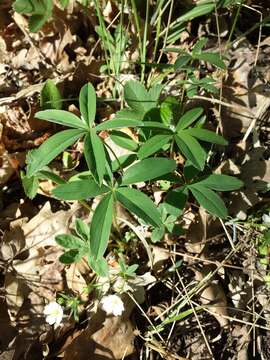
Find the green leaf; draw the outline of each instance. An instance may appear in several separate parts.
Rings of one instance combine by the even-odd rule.
[[[178,57],[174,65],[174,67],[175,71],[182,68],[189,63],[192,59],[191,55],[187,55],[189,54],[185,55],[182,55]]]
[[[81,252],[75,249],[71,249],[59,257],[59,261],[64,264],[71,264],[80,261],[81,259],[84,254]]]
[[[34,33],[39,31],[50,17],[51,16],[51,12],[50,14],[40,15],[32,15],[29,19],[29,30]]]
[[[102,257],[97,259],[93,256],[91,255],[89,255],[88,260],[89,265],[96,274],[101,277],[108,277],[109,271],[108,265],[106,260]]]
[[[126,108],[117,112],[114,119],[112,120],[134,120],[141,121],[142,117],[143,116],[139,113],[131,109]]]
[[[96,180],[99,184],[100,185],[102,184],[105,173],[106,163],[106,156],[103,143],[101,139],[99,137],[94,130],[90,130],[90,135],[93,151],[93,152],[95,159],[96,172],[97,176],[96,175]]]
[[[50,180],[56,184],[58,185],[67,183],[66,182],[65,180],[64,180],[59,176],[48,170],[42,170],[37,173],[37,176],[41,179],[46,180]]]
[[[75,229],[78,236],[85,240],[90,240],[90,229],[88,225],[83,221],[79,218],[76,218],[75,223]]]
[[[129,106],[131,108],[137,112],[144,114],[146,111],[155,106],[154,104],[149,105],[148,101],[148,96],[147,92],[145,88],[139,81],[135,81],[131,80],[131,81],[126,82],[124,88],[124,98],[127,103]]]
[[[95,90],[91,83],[88,83],[82,87],[79,96],[79,104],[81,113],[83,118],[87,125],[91,127],[93,124],[95,119],[96,111],[96,95]]]
[[[29,0],[17,0],[13,3],[13,7],[16,12],[21,13],[29,14],[33,12],[34,11],[34,7],[31,1]]]
[[[215,8],[215,4],[211,3],[207,3],[205,4],[199,4],[189,11],[187,12],[178,19],[178,22],[184,22],[192,20],[195,18],[211,13]]]
[[[135,189],[121,187],[116,190],[116,197],[119,202],[127,209],[132,213],[138,216],[139,218],[155,227],[158,226],[158,227],[162,226],[162,223],[160,215],[155,205],[150,198],[143,193]]]
[[[106,250],[111,228],[112,221],[113,215],[113,194],[111,193],[105,196],[99,203],[94,213],[91,224],[90,233],[90,243],[91,255],[98,259],[102,257]]]
[[[85,179],[83,180],[79,179],[77,180],[71,181],[64,184],[58,186],[52,190],[52,193],[56,198],[68,201],[73,200],[82,200],[92,198],[102,194],[109,190],[106,186],[102,185],[100,188],[95,181],[91,179]]]
[[[186,187],[182,187],[169,191],[165,199],[164,206],[165,209],[167,213],[176,216],[174,217],[179,217],[182,213],[185,207],[188,195],[188,193]]]
[[[228,214],[226,207],[223,201],[219,195],[218,195],[213,191],[206,187],[199,184],[193,184],[188,186],[188,187],[191,191],[193,195],[200,205],[206,209],[210,214],[217,216],[221,218],[225,218],[229,215]]]
[[[39,184],[38,177],[34,175],[35,176],[27,177],[22,171],[21,174],[22,184],[26,195],[31,199],[33,199],[36,195],[38,190]]]
[[[173,132],[169,127],[164,124],[160,122],[154,121],[146,121],[142,124],[137,126],[143,129],[145,128],[148,129],[159,130],[163,131],[167,133],[171,133],[172,134]]]
[[[160,93],[162,88],[159,86],[153,89],[148,92],[144,87],[139,81],[129,80],[131,81],[126,82],[124,88],[124,98],[128,105],[134,110],[139,113],[144,114],[152,108],[156,106]]]
[[[227,144],[228,146],[228,141],[223,138],[222,136],[218,135],[212,131],[206,130],[207,129],[196,128],[193,128],[185,130],[185,134],[187,134],[196,138],[203,141],[212,143],[226,146]]]
[[[199,174],[200,170],[193,165],[190,161],[191,160],[187,160],[185,163],[184,168],[184,175],[186,182],[190,182],[190,180],[191,180]]]
[[[177,144],[180,150],[184,155],[194,166],[200,170],[203,170],[204,168],[205,163],[206,159],[206,154],[205,150],[204,150],[196,139],[182,131],[181,133],[179,132],[175,137],[176,144]]]
[[[171,137],[173,136],[169,135],[159,134],[161,135],[156,135],[151,138],[144,143],[140,148],[138,152],[138,157],[141,159],[145,158],[155,153],[159,150],[165,145],[173,138]]]
[[[207,43],[208,42],[208,38],[203,37],[202,39],[201,37],[201,39],[197,41],[192,50],[192,54],[195,55],[199,53],[201,53],[202,50]]]
[[[80,249],[84,247],[85,247],[85,242],[83,241],[78,237],[71,235],[67,234],[63,234],[61,235],[57,235],[55,238],[56,243],[61,246],[68,249]]]
[[[124,174],[122,180],[122,185],[127,185],[150,180],[157,178],[168,173],[173,172],[176,168],[176,163],[174,160],[165,158],[147,158],[135,164],[127,169]]]
[[[66,126],[79,129],[86,130],[88,129],[87,125],[79,118],[77,116],[70,112],[62,110],[43,110],[45,111],[40,111],[35,114],[35,117],[39,119],[44,120]]]
[[[60,0],[60,3],[63,8],[67,7],[69,3],[69,0]]]
[[[112,166],[112,171],[115,172],[119,170],[120,168],[124,169],[126,167],[130,165],[136,160],[137,160],[137,155],[135,154],[130,154],[126,155],[123,155],[114,160],[111,164]]]
[[[26,163],[27,161],[27,176],[30,177],[39,171],[43,169],[43,167],[49,163],[64,150],[77,141],[81,137],[82,137],[84,133],[82,130],[74,129],[68,129],[70,130],[65,130],[58,133],[52,136],[43,143],[39,148],[32,151],[28,153]]]
[[[151,241],[154,243],[156,243],[162,240],[165,234],[165,226],[163,226],[159,228],[155,228],[152,233],[151,236]]]
[[[169,96],[165,98],[160,107],[160,113],[161,119],[164,124],[168,126],[171,124],[174,124],[175,119],[177,118],[179,113],[181,109],[181,105],[178,100],[174,97],[173,96]]]
[[[187,111],[179,120],[176,127],[176,131],[182,130],[187,128],[189,126],[199,118],[203,112],[203,108],[199,107],[197,107]]]
[[[157,103],[159,99],[161,92],[164,87],[165,86],[160,84],[156,84],[152,86],[151,87],[148,91],[148,98]]]
[[[44,110],[48,109],[52,109],[61,110],[62,106],[62,100],[60,92],[54,82],[50,79],[48,79],[45,83],[41,91],[40,104],[41,108]]]
[[[210,175],[204,179],[196,183],[209,188],[213,190],[220,191],[231,191],[239,189],[245,184],[242,181],[235,177],[221,174],[212,174]]]
[[[195,58],[199,59],[199,60],[208,62],[213,65],[221,69],[226,70],[226,65],[218,53],[203,52],[199,54],[196,54]]]
[[[105,174],[106,162],[106,157],[103,143],[97,134],[96,134],[94,129],[90,129],[90,134],[86,134],[84,145],[84,152],[87,163],[90,171],[98,184],[101,185]]]
[[[132,139],[129,135],[123,132],[119,131],[112,131],[112,134],[111,132],[110,137],[114,143],[123,148],[132,151],[137,151],[138,147],[138,143]]]
[[[100,131],[107,130],[122,128],[129,127],[134,127],[143,126],[143,122],[138,120],[128,119],[122,119],[114,118],[116,119],[108,120],[100,124],[95,127],[96,131]]]

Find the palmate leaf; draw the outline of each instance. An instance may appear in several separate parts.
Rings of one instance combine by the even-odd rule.
[[[210,189],[198,183],[187,186],[190,189],[193,195],[200,205],[206,209],[210,214],[217,216],[221,218],[225,218],[229,215],[228,214],[226,207],[223,201],[220,196]]]
[[[90,230],[90,245],[91,255],[97,259],[102,258],[106,249],[110,233],[112,223],[113,213],[113,193],[108,193],[110,194],[105,195],[99,203],[95,210],[92,220]]]
[[[96,133],[94,129],[90,129],[89,134],[86,135],[84,145],[84,153],[88,167],[91,173],[98,184],[101,185],[105,174],[106,164],[106,156],[104,148],[102,141]]]
[[[139,182],[148,181],[159,177],[172,172],[176,169],[176,163],[174,160],[165,158],[147,158],[135,164],[127,169],[124,174],[122,180],[122,185],[134,184]]]
[[[163,205],[167,213],[175,216],[176,217],[180,216],[183,211],[185,207],[188,196],[188,191],[186,187],[182,187],[170,191],[168,192],[164,202]]]
[[[141,115],[141,114],[133,110],[128,108],[126,108],[119,110],[116,114],[114,120],[136,120],[141,121],[142,116]]]
[[[103,185],[100,187],[93,179],[89,178],[90,179],[80,179],[68,182],[64,184],[58,186],[52,190],[52,193],[56,198],[68,201],[73,200],[82,200],[92,198],[107,192],[110,189]]]
[[[175,137],[176,143],[178,146],[180,150],[184,155],[194,166],[200,170],[203,170],[204,168],[205,163],[206,159],[206,153],[197,140],[193,137],[187,134],[183,131],[181,131]]]
[[[34,33],[39,31],[51,16],[51,13],[46,13],[48,14],[40,15],[32,15],[29,19],[29,24],[28,24],[30,32],[32,32]]]
[[[137,155],[135,154],[126,154],[128,155],[123,155],[114,160],[111,164],[112,172],[115,172],[119,170],[120,169],[124,169],[128,166],[130,165],[137,160]]]
[[[90,128],[93,124],[95,119],[96,111],[96,95],[95,90],[91,83],[86,83],[82,88],[79,95],[79,104],[81,113],[84,120]]]
[[[27,161],[27,174],[26,172],[27,177],[31,177],[37,172],[41,170],[57,156],[68,147],[77,141],[77,140],[84,135],[84,131],[76,129],[69,129],[60,132],[52,136],[42,144],[39,148],[32,151],[28,153],[26,163]]]
[[[194,57],[200,60],[208,62],[213,65],[221,69],[226,70],[226,65],[218,53],[203,52],[199,54],[197,54]]]
[[[66,234],[60,234],[62,235],[57,235],[55,238],[56,243],[61,246],[68,249],[80,249],[85,247],[86,245],[86,243],[78,237],[72,235]]]
[[[29,14],[33,12],[34,11],[34,7],[32,3],[32,1],[28,0],[17,0],[13,3],[13,7],[16,12],[21,13]]]
[[[108,120],[100,124],[95,127],[96,131],[100,131],[116,129],[128,127],[136,127],[143,126],[143,122],[139,120],[131,119],[122,119],[114,118],[116,119]]]
[[[242,181],[235,177],[221,174],[211,174],[204,179],[195,183],[202,186],[218,191],[231,191],[239,189],[245,184]]]
[[[155,153],[159,150],[165,145],[172,139],[172,136],[170,135],[159,134],[152,137],[143,144],[140,148],[138,152],[138,157],[141,159],[145,158]]]
[[[145,88],[139,81],[131,80],[125,83],[124,90],[124,98],[130,108],[141,114],[144,114],[152,108],[156,106],[163,86],[158,85],[154,86],[148,91]]]
[[[14,4],[13,5],[14,10],[19,13],[25,13],[31,15],[29,19],[29,29],[31,32],[35,32],[39,30],[50,17],[51,17],[53,8],[53,0],[16,0]]]
[[[160,214],[152,200],[143,193],[138,190],[124,187],[119,187],[116,192],[116,197],[119,202],[127,209],[132,213],[138,216],[139,218],[155,227],[159,227],[162,226],[162,222]]]
[[[185,130],[185,134],[188,134],[198,139],[203,141],[212,143],[226,146],[228,143],[222,136],[218,135],[212,131],[206,130],[207,129],[195,128],[191,128],[193,129],[189,129]]]
[[[177,124],[176,129],[177,133],[180,130],[186,129],[188,127],[200,117],[203,112],[203,108],[199,107],[196,107],[186,112],[179,120]]]
[[[123,148],[132,151],[137,151],[138,147],[138,143],[132,139],[129,135],[123,132],[114,130],[110,135],[110,137],[114,143]]]
[[[67,251],[62,255],[59,257],[59,261],[62,263],[67,265],[78,262],[82,259],[83,256],[87,254],[87,251],[85,247],[83,250],[73,249]]]
[[[88,128],[86,124],[78,117],[72,113],[67,111],[62,110],[58,110],[52,109],[53,110],[48,110],[40,111],[35,114],[35,117],[39,119],[44,120],[66,126],[70,127],[84,130],[88,130]]]

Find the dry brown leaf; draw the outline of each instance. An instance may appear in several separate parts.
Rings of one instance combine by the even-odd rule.
[[[133,341],[135,336],[133,332],[133,327],[129,319],[125,316],[111,317],[104,318],[104,312],[98,309],[98,312],[90,319],[88,328],[79,335],[65,351],[63,360],[97,360],[104,359],[120,360],[133,353],[134,349]]]
[[[189,252],[193,253],[198,254],[202,253],[204,248],[206,244],[207,239],[212,238],[221,233],[221,226],[219,221],[215,219],[201,207],[194,220],[189,227],[186,236],[186,241],[185,246]]]
[[[85,291],[86,286],[87,288],[87,284],[83,276],[84,273],[88,271],[89,273],[89,267],[85,265],[85,267],[83,261],[79,262],[81,263],[74,263],[70,265],[66,270],[65,268],[65,274],[68,288],[76,294],[80,295],[81,300],[83,301],[87,301],[88,297],[87,291],[86,293]]]
[[[263,82],[258,78],[252,77],[252,71],[253,69],[256,50],[245,39],[238,47],[232,51],[232,61],[234,62],[230,69],[228,78],[224,84],[223,93],[224,101],[234,106],[233,108],[225,107],[222,108],[221,120],[224,134],[226,138],[238,137],[241,133],[246,132],[250,124],[260,109],[264,106],[265,100],[265,96],[262,91],[256,91],[260,86],[264,86]],[[244,113],[243,108],[244,106],[248,111]]]
[[[66,211],[62,210],[52,213],[49,202],[47,202],[36,216],[27,223],[21,226],[21,231],[17,231],[20,238],[13,245],[13,254],[12,259],[16,255],[17,259],[12,261],[12,267],[7,272],[5,280],[5,285],[8,290],[7,301],[11,315],[13,319],[17,316],[21,307],[27,299],[35,294],[39,300],[35,302],[40,315],[40,306],[44,304],[44,298],[50,301],[55,298],[55,292],[63,289],[63,279],[62,275],[63,265],[59,263],[58,258],[62,251],[56,244],[54,239],[57,234],[68,232],[69,224],[71,218],[78,209],[78,205],[74,205],[71,209]],[[7,240],[11,238],[12,234],[16,235],[15,227],[6,236]],[[32,304],[31,311],[34,312],[34,304]]]

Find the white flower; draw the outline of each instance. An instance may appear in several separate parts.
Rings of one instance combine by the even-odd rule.
[[[262,219],[263,223],[268,224],[270,225],[270,211],[269,214],[264,214],[262,217]]]
[[[122,300],[121,299],[118,295],[110,295],[106,296],[101,299],[102,309],[109,315],[111,314],[115,316],[119,316],[123,313],[124,309],[124,305]]]
[[[61,306],[56,302],[54,301],[55,302],[51,302],[45,306],[43,313],[46,317],[46,322],[50,324],[51,325],[55,325],[55,327],[58,327],[60,324],[62,320],[63,316],[63,310]]]

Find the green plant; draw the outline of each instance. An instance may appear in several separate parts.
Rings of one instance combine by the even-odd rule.
[[[44,24],[52,17],[52,15],[54,4],[54,0],[16,0],[13,5],[14,10],[19,13],[29,15],[29,30],[32,32],[36,32],[41,29]],[[60,4],[63,8],[67,6],[70,0],[60,0]]]
[[[60,293],[58,298],[57,301],[58,303],[68,309],[69,309],[70,314],[69,316],[74,318],[74,319],[77,323],[79,320],[79,307],[84,303],[77,297],[68,295],[61,293]]]
[[[89,264],[94,271],[101,276],[108,274],[108,267],[104,256],[113,225],[120,237],[115,207],[118,202],[134,215],[153,228],[153,240],[160,240],[166,231],[173,232],[172,222],[176,222],[185,207],[190,193],[206,209],[212,214],[223,218],[227,217],[227,210],[223,201],[216,191],[230,191],[241,188],[242,182],[234,177],[218,174],[212,174],[207,162],[207,143],[225,146],[227,142],[220,136],[202,127],[203,108],[194,108],[181,115],[182,109],[171,97],[159,102],[162,86],[156,85],[147,91],[141,83],[129,80],[124,87],[124,98],[128,107],[117,112],[115,118],[99,124],[95,124],[96,102],[95,90],[91,84],[87,84],[81,89],[79,100],[81,118],[67,111],[54,109],[41,111],[36,114],[37,118],[69,127],[70,129],[61,131],[52,136],[37,149],[27,155],[27,169],[23,181],[28,184],[27,191],[33,197],[37,189],[39,179],[48,178],[58,185],[52,191],[52,196],[66,201],[73,200],[82,201],[88,208],[87,201],[96,197],[100,200],[93,213],[90,226],[77,219],[75,223],[75,235],[58,235],[55,241],[67,250],[59,259],[65,263],[79,261],[83,256],[87,256]],[[54,158],[80,138],[84,138],[84,155],[89,169],[65,181],[51,172],[47,166]],[[166,181],[168,190],[162,206],[163,215],[157,208],[151,199],[151,192],[146,193],[133,187],[136,183],[146,182],[154,185],[158,180]],[[106,129],[113,141],[133,152],[118,158],[104,140],[98,134]],[[125,127],[131,127],[137,132],[139,141],[134,140],[120,129]],[[182,172],[181,166],[175,160],[180,152],[187,160]],[[121,268],[123,273],[129,273],[131,269],[125,267],[123,262]]]

